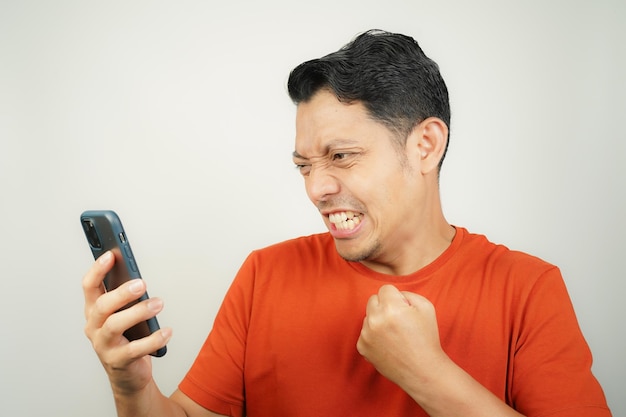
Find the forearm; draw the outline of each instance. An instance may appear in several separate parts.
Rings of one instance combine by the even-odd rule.
[[[165,396],[161,393],[153,379],[149,384],[139,392],[133,393],[126,393],[119,390],[113,389],[113,393],[118,417],[186,417],[186,413],[180,405]]]
[[[495,417],[518,417],[523,416],[508,405],[479,383],[447,357],[438,366],[438,372],[433,377],[426,380],[417,380],[413,378],[407,378],[400,386],[427,412],[430,417],[451,417],[455,416],[472,417],[482,417],[486,416]]]

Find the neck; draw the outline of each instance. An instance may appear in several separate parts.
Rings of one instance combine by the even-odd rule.
[[[398,231],[389,242],[382,246],[377,254],[369,259],[362,261],[364,265],[373,270],[381,273],[398,276],[411,274],[421,269],[434,261],[449,247],[456,233],[456,229],[448,223],[443,214],[439,193],[438,185],[435,181],[430,183],[422,197],[421,210],[416,210],[413,222],[406,222],[406,229]]]
[[[425,229],[423,227],[410,242],[401,243],[401,247],[396,250],[386,251],[386,254],[381,254],[371,259],[362,261],[363,265],[377,272],[390,275],[399,276],[408,275],[418,271],[431,263],[441,255],[450,245],[456,233],[456,229],[445,221],[444,224],[431,225]]]

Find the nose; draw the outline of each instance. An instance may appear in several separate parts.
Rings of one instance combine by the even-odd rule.
[[[311,170],[305,180],[305,183],[307,194],[311,201],[315,204],[319,202],[324,201],[330,196],[337,194],[340,189],[340,184],[338,180],[325,169],[317,167],[312,167]]]

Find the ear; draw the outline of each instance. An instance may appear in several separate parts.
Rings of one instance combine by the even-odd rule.
[[[438,171],[438,167],[445,151],[448,139],[448,134],[449,130],[445,122],[438,118],[434,117],[430,117],[423,121],[414,128],[412,135],[416,135],[414,144],[416,144],[420,161],[420,169],[423,174]]]

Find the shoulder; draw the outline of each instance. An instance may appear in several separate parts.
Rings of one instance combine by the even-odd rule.
[[[288,269],[301,269],[309,267],[313,264],[317,264],[324,263],[329,265],[337,261],[338,256],[336,252],[332,237],[327,233],[320,233],[311,235],[298,237],[277,243],[252,251],[246,260],[244,264],[253,264],[257,267],[262,267],[270,265],[274,271]]]
[[[486,259],[503,265],[518,264],[522,266],[545,268],[552,268],[554,265],[538,257],[523,251],[511,249],[505,245],[492,242],[485,235],[472,233],[463,228],[457,228],[461,236],[460,251],[462,255],[476,257],[480,260]]]
[[[258,249],[252,252],[261,256],[268,255],[273,255],[279,253],[310,253],[311,251],[320,252],[324,252],[328,250],[329,246],[333,246],[332,238],[329,233],[320,233],[306,236],[302,236],[276,243],[263,248]]]
[[[558,267],[538,257],[523,251],[511,249],[502,244],[493,243],[484,235],[472,233],[462,228],[457,228],[462,238],[455,261],[460,262],[473,268],[478,268],[488,275],[498,277],[507,277],[507,279],[519,280],[529,283],[547,275],[561,277]]]
[[[250,256],[259,259],[271,259],[279,257],[284,260],[293,257],[301,259],[314,257],[317,258],[326,256],[334,251],[334,244],[331,236],[327,233],[320,233],[307,236],[302,236],[280,242],[252,251]]]
[[[504,245],[491,242],[484,235],[472,234],[464,231],[463,241],[460,245],[455,261],[457,268],[454,272],[464,279],[455,281],[468,295],[472,291],[478,292],[480,301],[491,300],[495,302],[502,302],[508,311],[518,311],[510,316],[514,318],[531,317],[538,320],[571,311],[571,304],[565,283],[560,270],[557,266],[538,257],[522,251],[510,249]]]
[[[333,277],[351,270],[343,259],[337,254],[332,237],[327,233],[300,237],[288,240],[252,251],[246,259],[235,277],[235,286],[244,288],[246,292],[253,292],[262,297],[270,294],[281,294],[281,296],[315,290],[324,287],[323,282],[327,282]]]

